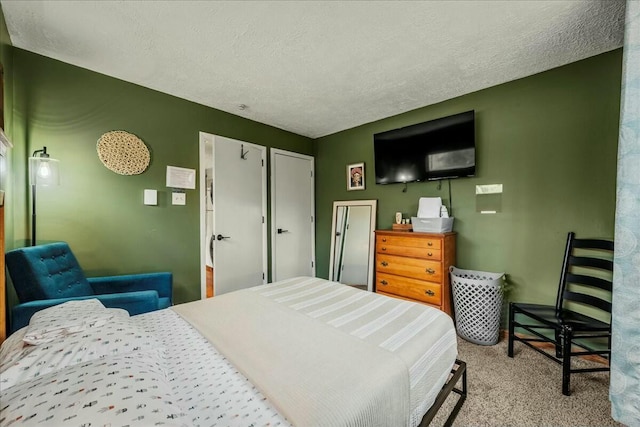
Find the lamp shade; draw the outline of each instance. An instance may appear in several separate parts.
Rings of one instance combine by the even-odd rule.
[[[29,177],[31,185],[46,186],[52,186],[59,185],[60,181],[59,168],[59,160],[48,157],[29,157]]]

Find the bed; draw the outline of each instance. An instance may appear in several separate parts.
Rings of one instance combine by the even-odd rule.
[[[324,425],[375,426],[427,425],[451,390],[461,395],[447,422],[452,422],[466,395],[466,374],[464,362],[457,361],[456,333],[450,317],[437,310],[415,303],[394,299],[317,278],[299,277],[132,317],[122,310],[105,308],[96,300],[78,301],[47,309],[34,315],[29,325],[10,336],[0,350],[0,386],[2,390],[0,426],[54,425],[169,426],[303,426]],[[462,377],[462,390],[455,387]]]

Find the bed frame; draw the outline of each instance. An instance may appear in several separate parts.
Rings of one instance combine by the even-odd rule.
[[[452,375],[445,384],[437,396],[434,403],[424,416],[418,427],[425,427],[429,425],[437,413],[440,408],[452,391],[460,396],[454,407],[445,422],[443,427],[450,427],[455,419],[467,396],[467,382],[466,363],[458,359],[457,358],[451,371]],[[456,385],[462,376],[462,389],[456,388]]]

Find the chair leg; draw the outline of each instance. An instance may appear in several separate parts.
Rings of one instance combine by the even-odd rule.
[[[514,328],[515,315],[514,310],[513,303],[510,303],[509,308],[509,320],[508,343],[508,357],[513,358],[514,336],[515,326]]]
[[[562,366],[562,391],[563,395],[570,396],[570,380],[571,358],[572,328],[568,326],[564,325],[562,331],[562,351],[563,355]]]

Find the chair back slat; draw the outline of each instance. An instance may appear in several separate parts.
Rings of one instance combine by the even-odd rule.
[[[563,298],[565,302],[570,301],[579,303],[600,309],[608,313],[611,313],[611,308],[612,306],[610,302],[594,296],[582,293],[578,293],[569,291],[565,291]]]
[[[612,282],[608,280],[597,277],[578,274],[567,273],[566,278],[567,284],[578,284],[600,289],[611,292],[612,288]]]
[[[581,249],[594,249],[614,252],[614,242],[609,240],[595,239],[573,239],[573,247]]]
[[[583,267],[596,268],[603,270],[609,271],[613,271],[613,262],[610,260],[603,259],[584,256],[571,256],[569,259],[569,266]]]

